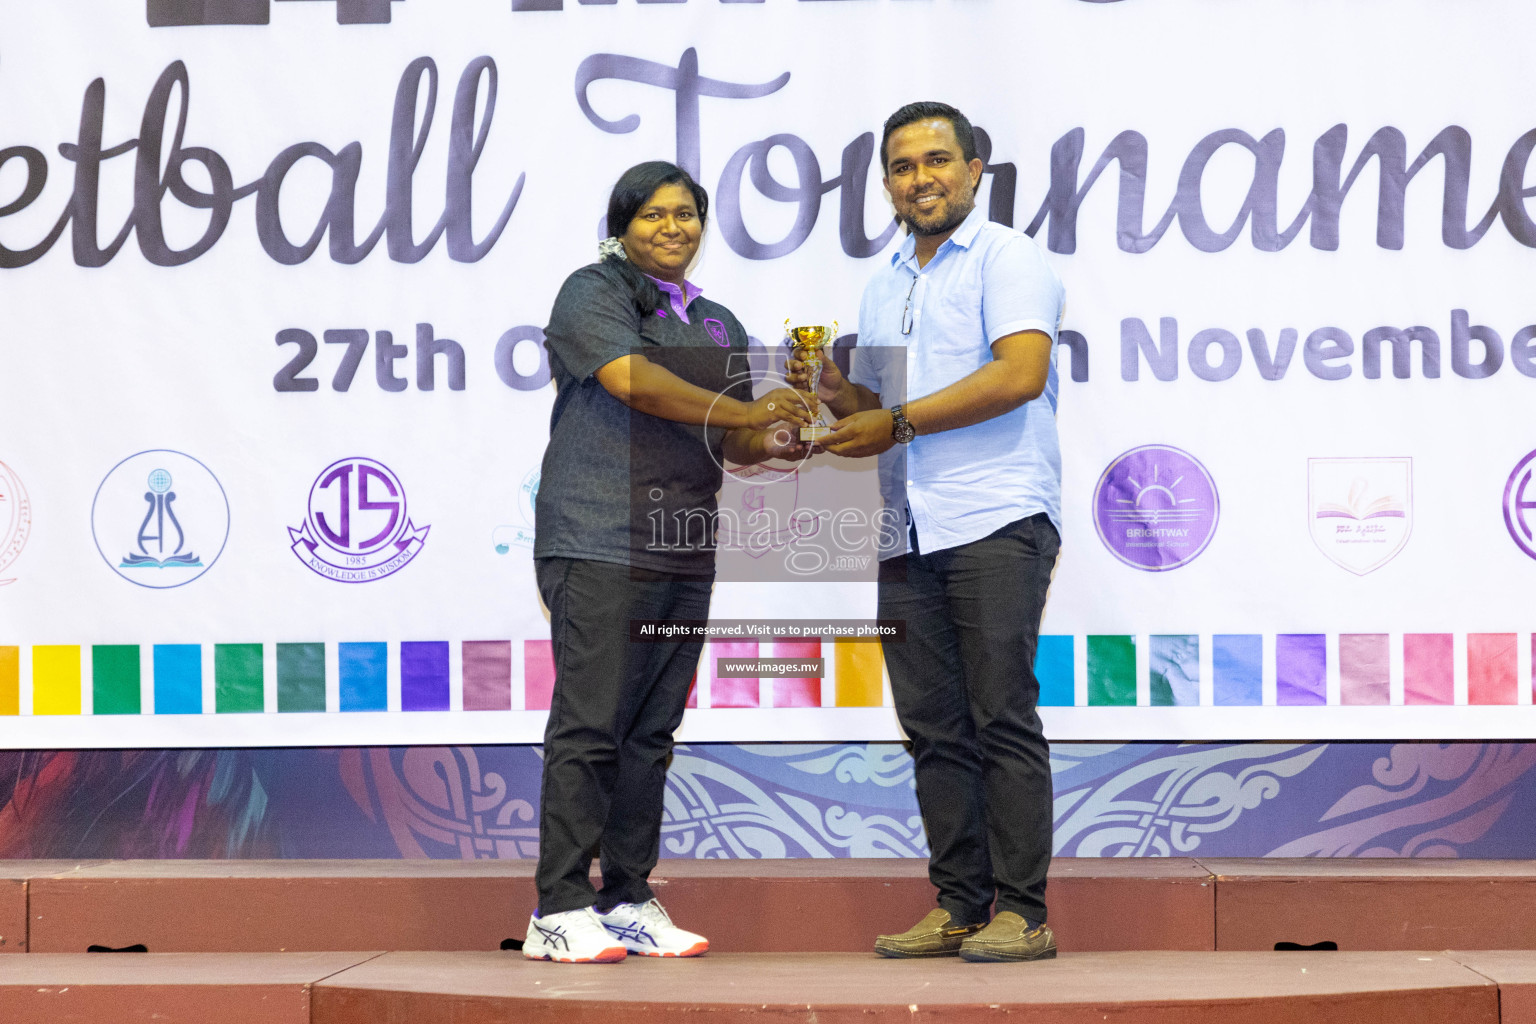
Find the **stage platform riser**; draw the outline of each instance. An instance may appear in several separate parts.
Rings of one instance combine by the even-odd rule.
[[[16,862],[0,869],[0,952],[81,953],[93,944],[116,948],[141,943],[153,952],[256,952],[381,948],[453,951],[494,950],[507,938],[521,939],[535,904],[532,862],[273,861],[269,862],[148,861],[74,864]],[[1336,943],[1340,950],[1536,949],[1536,865],[1530,862],[1130,859],[1060,859],[1053,864],[1049,890],[1051,922],[1062,948],[1076,952],[1167,950],[1273,951],[1278,943]],[[709,936],[718,952],[865,952],[876,935],[904,930],[934,905],[924,863],[910,860],[801,861],[664,861],[652,877],[656,890],[676,919]]]
[[[28,885],[25,880],[13,879],[0,879],[0,953],[11,953],[26,952],[28,948]]]
[[[624,1024],[760,1024],[997,1024],[1001,1021],[1026,1020],[1031,1024],[1161,1024],[1405,1024],[1409,1022],[1454,1022],[1458,1024],[1501,1024],[1497,993],[1444,992],[1440,993],[1390,993],[1334,999],[1244,1000],[1201,1005],[1181,1001],[1170,1005],[1112,1005],[1100,1002],[1074,1006],[1006,1005],[857,1006],[697,1005],[682,1002],[624,1009]],[[457,999],[418,993],[320,993],[316,997],[313,1024],[614,1024],[613,1005],[520,1001],[514,1004],[482,998]]]
[[[118,862],[29,879],[30,947],[34,952],[82,952],[92,944],[116,948],[141,943],[154,952],[321,950],[382,946],[396,949],[495,950],[505,938],[521,938],[536,902],[531,862],[475,862],[460,866],[435,861],[415,875],[401,862],[203,862]],[[829,862],[662,862],[652,883],[673,917],[708,935],[716,950],[750,952],[867,952],[876,934],[903,931],[932,908],[934,896],[922,861],[870,860]],[[1081,952],[1153,949],[1214,950],[1215,894],[1208,873],[1190,861],[1062,860],[1053,871],[1050,893],[1053,925],[1062,940]]]
[[[615,965],[563,965],[528,961],[514,953],[386,952],[282,954],[38,954],[0,959],[0,1004],[6,1024],[81,1024],[88,1022],[179,1024],[494,1024],[754,1024],[989,1024],[1016,1019],[1041,1024],[1399,1024],[1422,1021],[1464,1024],[1531,1024],[1518,999],[1505,999],[1501,1018],[1501,978],[1518,992],[1536,975],[1536,953],[1239,953],[1158,951],[1138,953],[1081,953],[1033,964],[969,964],[959,960],[891,961],[868,954],[712,954],[693,960],[634,959]]]
[[[7,1024],[313,1024],[312,994],[315,984],[379,957],[379,952],[331,953],[177,954],[41,954],[0,958],[0,1019]]]
[[[1329,940],[1348,950],[1382,950],[1422,948],[1503,949],[1536,948],[1536,880],[1481,880],[1452,885],[1441,881],[1321,879],[1220,880],[1216,919],[1217,948],[1228,950],[1273,950],[1276,943],[1286,941],[1309,945]]]
[[[6,1024],[85,1024],[92,1021],[108,1024],[305,1024],[312,1024],[309,996],[302,986],[256,986],[248,985],[166,984],[153,986],[54,986],[43,988],[0,987],[0,1004]],[[386,1015],[375,1019],[375,1024],[390,1020]]]

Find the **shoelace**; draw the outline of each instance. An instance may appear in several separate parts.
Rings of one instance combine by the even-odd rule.
[[[569,937],[601,935],[604,939],[608,939],[608,932],[594,911],[589,908],[574,919],[568,927]]]
[[[671,927],[672,923],[668,914],[656,899],[652,899],[639,907],[638,916],[643,923],[655,926]]]

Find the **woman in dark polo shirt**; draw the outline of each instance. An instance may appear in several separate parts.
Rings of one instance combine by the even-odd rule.
[[[724,461],[739,465],[805,454],[794,437],[811,416],[806,396],[781,388],[752,401],[745,331],[730,310],[706,298],[684,276],[698,251],[707,215],[708,195],[682,168],[657,160],[628,169],[611,192],[600,261],[574,271],[559,291],[545,336],[557,392],[536,506],[535,574],[550,615],[556,675],[545,739],[537,881],[539,900],[523,949],[525,957],[566,962],[609,962],[627,955],[692,956],[708,950],[707,939],[673,925],[647,883],[657,861],[666,765],[702,647],[699,640],[631,642],[631,621],[706,620],[714,575],[714,520]],[[593,847],[601,849],[602,890],[596,892],[588,877]]]

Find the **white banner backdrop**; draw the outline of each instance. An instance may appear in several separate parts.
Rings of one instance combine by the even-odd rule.
[[[1065,535],[1037,665],[1049,735],[1063,739],[1529,736],[1536,512],[1536,305],[1532,304],[1535,114],[1522,100],[1536,11],[1524,3],[961,0],[577,2],[570,0],[78,0],[0,6],[0,746],[27,747],[536,741],[542,734],[549,633],[531,573],[532,505],[553,394],[539,341],[558,283],[592,257],[608,190],[621,170],[646,158],[678,159],[711,190],[711,224],[695,280],[773,348],[786,318],[814,311],[852,335],[863,282],[897,243],[874,155],[883,118],[914,98],[954,102],[984,131],[984,206],[1045,244],[1069,292],[1060,356]],[[685,740],[878,739],[900,736],[872,646],[838,641],[816,622],[874,617],[867,552],[826,544],[832,569],[789,584],[723,571],[711,614],[724,621],[796,620],[810,637],[707,648]],[[721,506],[741,511],[867,507],[873,473],[823,457],[809,469],[729,480]],[[720,656],[820,658],[799,680],[720,679]]]

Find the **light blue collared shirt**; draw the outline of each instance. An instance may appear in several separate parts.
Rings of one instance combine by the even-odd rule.
[[[970,426],[917,437],[878,456],[882,498],[903,528],[880,553],[882,559],[905,553],[908,543],[905,511],[909,507],[921,550],[926,553],[980,540],[1011,522],[1043,511],[1061,531],[1061,465],[1056,419],[1059,386],[1054,343],[1064,307],[1064,288],[1036,242],[1022,232],[991,222],[980,208],[973,211],[923,268],[918,267],[913,236],[874,275],[864,291],[850,379],[879,394],[884,407],[929,395],[971,374],[992,359],[991,343],[1019,331],[1038,330],[1053,341],[1047,382],[1041,396],[1005,414]]]

